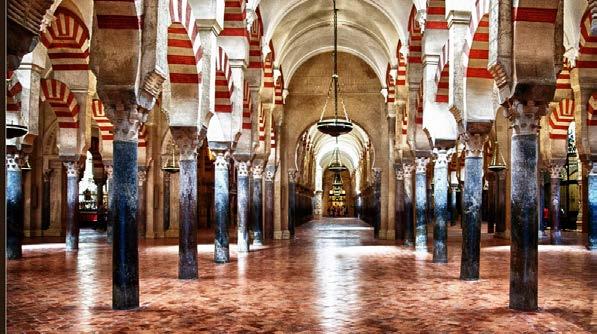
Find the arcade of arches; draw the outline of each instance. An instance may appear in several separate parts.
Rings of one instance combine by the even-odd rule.
[[[6,92],[7,306],[9,332],[48,331],[89,332],[117,331],[320,332],[597,332],[595,309],[597,217],[597,0],[337,0],[339,103],[353,123],[352,132],[335,137],[319,132],[317,122],[332,117],[335,98],[330,85],[334,68],[333,0],[8,0]]]

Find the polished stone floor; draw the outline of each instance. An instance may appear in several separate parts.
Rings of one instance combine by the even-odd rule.
[[[103,238],[91,232],[83,232],[79,253],[65,253],[63,243],[30,244],[24,247],[24,259],[8,262],[8,332],[206,332],[227,333],[272,332],[370,333],[393,332],[573,333],[596,332],[597,255],[584,250],[577,233],[566,233],[566,246],[540,245],[539,287],[540,311],[529,313],[508,310],[509,247],[505,241],[483,234],[481,257],[481,280],[474,282],[459,281],[460,228],[451,226],[449,234],[449,264],[432,264],[430,254],[417,255],[412,249],[396,246],[394,242],[372,240],[372,230],[360,221],[349,219],[313,221],[298,228],[296,240],[275,242],[269,246],[255,247],[248,256],[238,256],[232,244],[232,262],[224,265],[214,265],[210,231],[201,231],[199,248],[200,279],[195,281],[177,280],[177,240],[143,240],[140,249],[141,275],[140,279],[141,307],[134,311],[111,311],[111,250]]]

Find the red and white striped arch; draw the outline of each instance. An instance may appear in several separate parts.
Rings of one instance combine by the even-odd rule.
[[[435,101],[439,103],[448,103],[449,97],[449,43],[446,43],[443,47],[436,73],[435,80],[437,88],[436,97]]]
[[[259,7],[256,9],[256,13],[257,19],[253,23],[249,34],[250,38],[249,47],[249,63],[248,68],[256,69],[260,69],[263,67],[262,52],[261,46],[263,34],[263,23]]]
[[[167,57],[170,75],[170,81],[174,86],[179,85],[191,85],[198,86],[201,80],[201,68],[202,52],[199,34],[192,11],[191,7],[186,0],[170,0],[169,8],[170,14],[171,24],[168,28],[168,53]]]
[[[591,12],[590,6],[588,6],[582,18],[580,28],[580,47],[578,59],[576,61],[576,67],[580,68],[589,69],[597,69],[597,36],[591,36],[592,17]]]
[[[445,0],[428,0],[427,3],[425,29],[440,30],[447,30],[448,28],[447,21],[445,15]]]
[[[274,68],[275,54],[272,41],[270,41],[269,45],[270,53],[266,57],[263,64],[263,68],[264,72],[263,71],[264,78],[263,82],[264,88],[274,88],[275,85],[274,80]]]
[[[283,94],[284,86],[284,81],[283,74],[281,66],[279,69],[280,73],[280,75],[275,83],[275,93],[274,91],[275,99],[275,104],[278,105],[283,105],[284,103],[284,98]]]
[[[92,109],[93,117],[99,127],[100,131],[101,138],[104,144],[109,141],[113,141],[113,125],[106,115],[104,107],[102,102],[98,99],[94,99],[92,102]]]
[[[466,66],[466,77],[487,80],[493,80],[493,78],[487,69],[489,50],[489,0],[478,0],[475,9],[471,14],[471,19],[467,36],[464,47],[464,62]]]
[[[74,95],[71,92],[67,85],[55,79],[41,80],[42,96],[42,100],[47,101],[50,105],[58,120],[59,128],[79,128],[78,120],[79,106]]]
[[[570,74],[571,67],[567,59],[564,59],[562,70],[561,70],[556,79],[556,90],[555,97],[558,99],[569,98],[573,98],[573,90],[571,85]]]
[[[386,74],[387,95],[386,102],[387,100],[387,104],[392,104],[395,102],[396,94],[396,88],[395,81],[391,74],[391,66],[392,65],[388,64]]]
[[[410,64],[420,64],[422,61],[422,44],[421,46],[422,38],[422,33],[419,24],[416,19],[416,9],[414,5],[413,6],[410,13],[408,26],[409,38],[408,47],[409,45],[408,62]]]
[[[554,111],[550,113],[548,125],[549,127],[549,138],[556,140],[567,140],[569,124],[574,121],[574,117],[575,105],[574,100],[570,99],[562,99],[557,105]]]
[[[246,0],[225,0],[224,27],[219,36],[245,36],[249,41],[249,33],[246,28]]]
[[[397,53],[397,61],[398,65],[397,72],[396,86],[398,90],[401,90],[402,88],[406,88],[406,81],[407,65],[406,60],[401,53],[402,43],[400,40],[397,47],[396,55]]]
[[[48,55],[52,63],[52,66],[55,71],[64,71],[89,70],[89,32],[87,27],[83,21],[73,12],[63,7],[59,7],[54,13],[55,19],[52,23],[42,35],[41,40],[44,45],[48,50]]]
[[[224,50],[219,46],[216,61],[216,87],[215,112],[231,113],[232,109],[231,98],[234,87],[231,75],[232,73],[228,57]]]
[[[245,79],[243,91],[243,111],[242,126],[242,130],[247,130],[250,132],[252,128],[251,118],[252,112],[251,96],[248,83]]]

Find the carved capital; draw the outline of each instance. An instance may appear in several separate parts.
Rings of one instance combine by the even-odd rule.
[[[405,163],[404,165],[403,163],[403,168],[404,178],[407,179],[412,179],[413,172],[415,171],[415,165],[412,163]]]
[[[415,160],[416,165],[416,169],[415,173],[418,174],[426,174],[426,172],[427,166],[430,160],[428,157],[416,157]]]
[[[248,177],[249,175],[249,166],[250,164],[246,161],[237,161],[237,175],[239,178],[244,177]]]
[[[20,164],[19,154],[17,153],[11,154],[7,153],[6,156],[6,170],[9,171],[21,171]]]
[[[396,180],[400,181],[404,180],[404,171],[401,165],[399,164],[395,164],[394,167],[395,174],[396,178]]]
[[[451,150],[438,149],[434,149],[434,158],[435,168],[447,168],[451,157]]]
[[[597,161],[590,161],[588,165],[589,165],[589,174],[596,175],[597,173]]]
[[[144,119],[144,115],[139,112],[136,105],[123,105],[122,104],[115,106],[108,106],[106,114],[114,126],[114,141],[138,142],[139,129]]]
[[[66,169],[66,173],[68,178],[73,177],[78,178],[79,176],[80,169],[79,165],[77,161],[64,161],[63,163]]]
[[[291,183],[295,183],[297,182],[297,178],[298,174],[296,169],[289,169],[288,172],[288,182]]]
[[[214,162],[215,169],[221,169],[228,170],[229,164],[227,154],[224,152],[221,151],[216,153],[216,158]]]
[[[483,157],[483,150],[485,142],[488,136],[485,134],[481,134],[477,133],[473,134],[469,133],[465,133],[463,136],[463,140],[465,145],[465,151],[466,157]]]
[[[382,177],[382,169],[380,168],[373,168],[373,172],[374,182],[378,184],[381,183]]]
[[[138,182],[138,186],[140,187],[144,185],[144,184],[147,180],[147,169],[144,167],[139,167],[138,174],[137,172]]]
[[[515,134],[520,135],[537,134],[540,128],[539,123],[540,118],[546,113],[546,105],[535,105],[534,101],[528,101],[526,105],[515,99],[514,99],[508,111],[508,117]]]
[[[561,174],[562,168],[563,170],[563,165],[561,164],[550,164],[548,167],[549,172],[550,174],[550,178],[553,179],[559,179]]]
[[[273,182],[274,180],[276,170],[275,166],[267,166],[265,170],[264,177],[264,178],[266,182]]]
[[[172,135],[172,139],[179,148],[180,159],[181,161],[190,160],[197,160],[197,151],[200,140],[199,139],[199,133],[197,127],[171,127],[170,131]]]
[[[252,175],[254,179],[260,179],[262,178],[264,169],[262,164],[257,164],[253,166],[252,167]]]

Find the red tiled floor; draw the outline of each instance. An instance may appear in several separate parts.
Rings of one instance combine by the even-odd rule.
[[[24,259],[8,262],[8,330],[12,332],[37,331],[60,332],[198,332],[333,332],[344,333],[411,332],[490,332],[505,333],[566,332],[575,333],[590,332],[594,320],[597,255],[584,250],[576,234],[566,234],[567,242],[578,245],[556,246],[540,245],[540,311],[531,314],[508,310],[509,248],[505,242],[484,234],[481,257],[481,280],[477,282],[459,281],[460,232],[458,228],[450,228],[449,264],[432,264],[430,254],[420,256],[389,241],[376,241],[371,238],[373,232],[357,220],[346,220],[312,222],[298,228],[296,241],[275,241],[271,246],[255,248],[248,256],[237,257],[235,245],[231,245],[232,263],[223,265],[213,264],[213,245],[208,231],[201,231],[199,249],[200,279],[196,281],[177,280],[177,240],[147,240],[140,244],[141,307],[134,311],[111,311],[111,249],[103,240],[90,233],[83,234],[80,252],[73,254],[64,253],[64,244],[32,244],[24,247]]]

